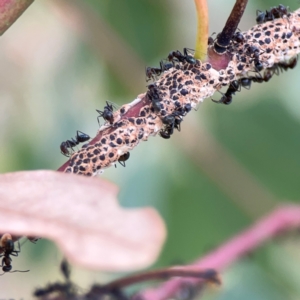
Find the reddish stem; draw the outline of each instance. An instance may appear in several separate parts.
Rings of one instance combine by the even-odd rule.
[[[300,206],[291,206],[280,207],[254,225],[250,229],[246,230],[233,238],[218,248],[189,266],[201,270],[209,268],[219,271],[225,268],[246,254],[258,247],[267,240],[275,236],[285,230],[300,226]],[[160,300],[169,299],[177,293],[184,284],[190,284],[196,286],[198,281],[191,279],[173,279],[166,282],[155,289],[150,289],[145,291],[140,294],[143,300]]]
[[[124,119],[126,119],[132,117],[138,117],[139,115],[139,113],[142,107],[148,104],[149,104],[149,100],[146,96],[146,94],[142,94],[138,96],[141,100],[138,103],[134,105],[123,115],[122,116],[121,120]],[[100,141],[101,137],[114,131],[117,128],[111,127],[97,133],[95,137],[89,142],[89,145],[92,145]],[[63,164],[57,171],[59,171],[64,172],[65,170],[69,165],[69,160]]]
[[[0,0],[0,35],[2,35],[22,14],[30,5],[35,0]]]
[[[174,268],[161,269],[137,274],[116,280],[105,285],[99,287],[100,289],[105,290],[121,289],[128,286],[139,283],[151,280],[166,280],[173,277],[184,277],[201,279],[210,282],[217,284],[222,284],[219,278],[217,272],[211,269],[203,270],[196,270],[189,267],[172,267]]]

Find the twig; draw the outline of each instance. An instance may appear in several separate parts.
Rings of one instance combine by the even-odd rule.
[[[120,289],[131,285],[151,280],[165,280],[169,279],[173,277],[192,278],[201,279],[205,281],[210,282],[217,284],[222,284],[218,276],[218,273],[212,269],[201,270],[189,267],[175,267],[173,268],[168,268],[151,271],[141,273],[116,280],[100,287],[101,289],[106,290]]]
[[[219,54],[221,54],[225,52],[237,28],[246,7],[248,0],[237,0],[227,21],[222,31],[218,36],[214,46],[215,51]]]
[[[218,248],[202,258],[201,258],[190,266],[201,270],[208,268],[212,268],[218,271],[222,270],[246,254],[252,251],[271,238],[284,231],[300,226],[300,206],[294,206],[293,205],[282,207],[277,209],[267,216],[258,222],[252,227],[236,236]],[[172,279],[155,289],[150,289],[145,291],[140,294],[143,300],[161,300],[168,299],[175,295],[183,284],[197,285],[197,280],[188,279]]]
[[[3,0],[1,1],[0,2],[0,35],[2,35],[23,13],[31,4],[35,0]]]

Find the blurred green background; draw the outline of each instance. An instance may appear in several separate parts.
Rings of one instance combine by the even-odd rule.
[[[102,109],[107,99],[119,105],[130,102],[146,89],[144,66],[156,66],[173,49],[194,48],[196,29],[196,17],[193,1],[133,0],[114,1],[102,0],[51,0],[35,2],[13,26],[0,38],[0,134],[1,138],[0,161],[1,173],[23,170],[56,169],[67,160],[59,151],[60,142],[75,136],[77,129],[94,136],[98,128],[96,108]],[[167,223],[168,238],[156,267],[191,262],[249,226],[264,214],[270,211],[279,203],[298,203],[300,199],[300,113],[299,88],[300,66],[273,79],[268,84],[254,84],[250,91],[244,89],[235,96],[230,106],[216,105],[208,99],[184,119],[181,133],[175,133],[171,140],[164,140],[158,137],[140,145],[133,151],[125,169],[120,166],[106,170],[103,176],[120,186],[120,202],[127,206],[156,206]],[[300,264],[299,237],[290,235],[279,241],[270,241],[246,258],[237,262],[222,273],[223,285],[218,289],[207,289],[201,299],[233,300],[238,299],[300,299]],[[13,258],[13,267],[20,270],[31,269],[30,273],[7,274],[0,279],[1,298],[29,298],[33,288],[58,279],[61,254],[52,243],[42,240],[36,246],[26,242],[19,258]],[[235,1],[209,0],[210,33],[218,32],[222,29]],[[265,10],[280,3],[270,1],[250,1],[239,28],[243,31],[255,24],[256,9]],[[109,275],[98,272],[91,272],[74,267],[73,278],[82,287],[107,279]],[[284,1],[294,11],[297,7],[296,1]],[[13,287],[18,284],[18,293]],[[219,99],[220,93],[212,98]]]

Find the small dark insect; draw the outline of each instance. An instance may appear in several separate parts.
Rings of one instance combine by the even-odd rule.
[[[242,33],[238,31],[236,32],[235,32],[232,38],[232,40],[238,43],[243,43],[244,41],[244,37]]]
[[[296,57],[287,62],[284,62],[278,63],[278,66],[281,71],[283,70],[286,71],[289,69],[293,69],[297,64],[298,55],[297,57],[296,55]]]
[[[175,63],[173,62],[178,62],[178,61],[183,63],[185,62],[185,58],[183,54],[178,50],[174,51],[171,51],[168,56],[167,59],[172,62]]]
[[[163,72],[168,70],[173,67],[173,64],[168,62],[161,61],[160,64],[160,68],[152,67],[146,67],[145,74],[146,72],[146,81],[148,81],[152,79],[155,80],[157,79],[156,76],[160,76]]]
[[[181,62],[182,63],[187,62],[191,64],[196,64],[196,59],[188,52],[190,51],[194,51],[188,48],[184,48],[183,51],[184,52],[183,54],[179,51],[178,50],[170,52],[167,59],[173,63],[173,64],[177,62]]]
[[[152,103],[152,108],[153,112],[157,112],[158,113],[162,109],[161,102],[160,104],[161,99],[159,95],[159,92],[155,84],[151,84],[147,86],[149,87],[148,88],[147,95],[149,99]]]
[[[274,20],[275,19],[281,18],[285,15],[289,16],[288,9],[290,8],[283,6],[285,5],[280,4],[279,6],[275,7],[273,7],[269,10],[267,10],[264,12],[257,10],[256,15],[257,15],[256,19],[256,23],[259,24],[265,23],[265,22]]]
[[[125,161],[127,161],[129,159],[130,155],[130,153],[128,152],[126,153],[125,153],[119,157],[118,161],[124,168],[125,166]]]
[[[44,288],[40,288],[35,290],[33,294],[36,297],[42,297],[46,296],[55,292],[57,293],[61,293],[64,295],[70,296],[70,291],[69,293],[70,287],[69,285],[70,284],[57,282],[55,283],[50,284]]]
[[[71,269],[70,271],[70,266],[66,259],[63,259],[60,265],[60,270],[67,282],[68,281],[70,280]]]
[[[166,125],[165,128],[160,131],[160,133],[159,133],[162,138],[169,139],[172,134],[173,134],[174,130],[174,128],[180,131],[180,125],[183,119],[182,118],[182,111],[174,111],[173,113],[162,118],[162,122]]]
[[[254,65],[257,72],[259,72],[263,70],[263,65],[260,61],[259,58],[260,54],[260,50],[255,46],[249,46],[246,51],[246,54],[252,57],[253,58],[252,62],[254,62]]]
[[[27,238],[31,243],[36,244],[39,239],[42,239],[39,237],[35,237],[27,236]]]
[[[186,61],[190,64],[196,64],[196,59],[188,52],[195,52],[194,50],[187,48],[182,49],[184,50],[184,56]]]
[[[245,89],[250,89],[251,85],[251,79],[247,78],[242,78],[238,81],[240,81],[242,87],[247,88]]]
[[[75,293],[73,284],[70,280],[70,273],[71,273],[69,264],[68,263],[65,259],[63,259],[60,265],[60,270],[65,279],[66,283],[57,282],[50,284],[49,284],[44,288],[39,288],[34,291],[33,295],[36,297],[43,297],[49,295],[53,293],[58,293],[62,294],[59,296],[66,296],[62,298],[64,299],[70,297],[71,300]]]
[[[15,250],[13,240],[12,240],[10,235],[6,234],[8,235],[3,235],[1,238],[1,247],[3,251],[3,254],[0,255],[0,258],[3,257],[1,266],[4,273],[0,275],[1,276],[8,272],[10,273],[17,272],[29,272],[29,270],[23,271],[17,270],[11,271],[12,267],[11,263],[12,261],[11,257],[9,256],[13,256],[17,257],[20,252],[20,245],[18,241],[19,250]]]
[[[77,146],[80,142],[81,143],[88,141],[90,138],[90,136],[80,131],[77,131],[77,133],[75,139],[68,140],[64,142],[61,143],[60,148],[62,154],[68,157],[69,157],[71,153],[70,152],[68,149],[69,148],[73,151],[74,151],[73,147]]]
[[[169,139],[173,133],[173,129],[172,131],[170,127],[169,129],[168,127],[164,129],[159,132],[160,136],[165,139]]]
[[[190,103],[187,104],[183,107],[178,108],[176,111],[180,116],[184,116],[189,112],[191,111],[192,107]]]
[[[114,121],[113,110],[115,106],[107,101],[106,102],[106,106],[104,106],[104,110],[102,111],[96,109],[96,110],[99,114],[99,117],[98,115],[97,120],[100,127],[100,121],[98,120],[102,117],[103,119],[111,124],[113,124]]]
[[[160,76],[162,72],[161,68],[153,67],[146,67],[145,71],[146,77],[146,81],[152,80],[150,79],[156,80],[156,76]]]
[[[212,46],[214,43],[214,38],[210,36],[209,38],[208,36],[208,43],[207,41],[208,46]]]
[[[235,93],[236,92],[240,90],[240,82],[236,80],[235,80],[231,82],[230,85],[227,90],[223,95],[220,100],[214,100],[212,99],[213,102],[218,103],[222,103],[226,105],[229,105],[232,101],[232,97]]]
[[[217,38],[213,38],[213,34],[214,35],[217,33],[213,32],[211,36],[207,39],[207,44],[208,46],[212,46],[214,43],[216,39]]]
[[[257,24],[261,24],[265,22],[267,21],[265,21],[266,15],[266,13],[259,10],[257,10],[256,13],[256,22]]]

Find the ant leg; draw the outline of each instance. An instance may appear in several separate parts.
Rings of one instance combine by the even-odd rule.
[[[122,165],[121,166],[125,167],[126,165],[125,166],[125,161],[120,161],[118,162]]]

